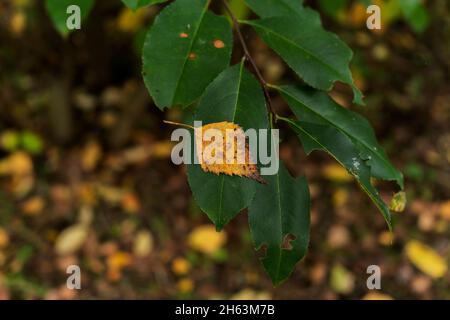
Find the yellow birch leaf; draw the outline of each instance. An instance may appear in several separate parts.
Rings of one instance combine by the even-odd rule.
[[[239,125],[228,122],[220,122],[206,125],[200,128],[195,128],[195,137],[197,149],[197,156],[203,171],[217,174],[235,175],[252,179],[264,184],[266,183],[261,177],[257,166],[250,152],[248,143],[244,131]],[[208,135],[221,137],[221,141],[213,141],[209,141]],[[239,141],[245,142],[245,145],[240,145]]]

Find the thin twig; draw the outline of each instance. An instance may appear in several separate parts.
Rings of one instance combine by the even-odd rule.
[[[163,121],[164,123],[177,126],[181,126],[186,128],[195,130],[195,127],[194,127],[190,125],[174,122],[165,120],[164,120]]]
[[[246,57],[248,61],[250,61],[258,79],[263,89],[265,97],[271,113],[275,116],[276,114],[273,108],[272,103],[268,89],[268,84],[265,80],[250,53],[246,44],[243,36],[240,29],[239,23],[237,19],[228,4],[226,0],[222,0],[223,6],[224,4],[225,9],[230,17],[235,28],[240,42],[243,48]]]

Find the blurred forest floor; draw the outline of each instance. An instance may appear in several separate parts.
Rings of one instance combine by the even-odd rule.
[[[394,233],[389,233],[382,217],[349,176],[327,156],[315,152],[307,159],[297,139],[285,129],[280,153],[293,174],[306,174],[311,184],[312,202],[312,225],[309,252],[288,281],[278,288],[273,288],[253,249],[244,211],[219,235],[192,200],[183,166],[174,166],[170,160],[170,128],[162,123],[163,118],[181,122],[190,111],[172,110],[163,113],[153,106],[140,75],[140,50],[145,32],[161,5],[131,13],[118,1],[100,0],[80,31],[63,40],[54,30],[40,1],[0,0],[0,299],[18,298],[61,299],[96,298],[200,298],[349,299],[390,297],[396,299],[450,299],[450,274],[446,271],[450,258],[450,6],[447,0],[426,1],[430,24],[423,33],[414,32],[401,18],[385,19],[381,33],[365,29],[365,8],[355,3],[332,17],[321,12],[325,27],[339,34],[355,52],[353,72],[358,85],[366,95],[366,108],[351,107],[351,92],[339,84],[332,93],[337,101],[360,112],[369,118],[390,158],[405,174],[408,203],[404,212],[395,215]],[[296,78],[279,58],[262,43],[250,29],[243,28],[252,52],[268,83],[282,83]],[[382,290],[368,296],[366,267],[376,264],[382,269]],[[82,272],[82,291],[66,289],[66,266],[80,264]],[[380,182],[379,186],[387,202],[396,191],[396,185]],[[274,96],[275,106],[280,113],[289,115],[287,107],[279,97]],[[240,60],[241,50],[237,42],[233,64]],[[315,1],[306,1],[316,8]]]

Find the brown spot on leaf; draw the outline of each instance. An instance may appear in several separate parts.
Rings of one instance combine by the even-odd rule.
[[[196,54],[192,52],[192,53],[189,54],[189,58],[190,60],[194,60],[198,57],[197,56]]]
[[[293,248],[291,242],[295,240],[296,238],[296,236],[290,233],[285,235],[282,243],[281,248],[285,250],[292,250]]]
[[[187,38],[190,36],[188,34],[183,32],[184,33],[180,33],[179,37],[180,35],[180,38]]]
[[[221,40],[218,39],[214,41],[214,47],[220,49],[224,48],[225,47],[225,43]]]

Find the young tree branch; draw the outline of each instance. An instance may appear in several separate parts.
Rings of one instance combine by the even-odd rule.
[[[270,112],[276,120],[276,114],[273,108],[271,98],[268,89],[268,84],[265,80],[255,62],[250,53],[243,36],[241,31],[239,23],[236,17],[228,4],[227,0],[221,0],[223,4],[225,9],[230,17],[235,28],[240,42],[242,46],[246,58],[251,64],[262,87]]]

